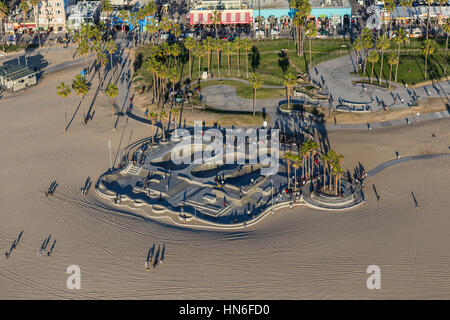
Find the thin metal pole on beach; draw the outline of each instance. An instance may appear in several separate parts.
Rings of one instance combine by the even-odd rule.
[[[108,141],[107,145],[109,150],[110,164],[110,169],[112,172],[112,154],[111,156],[112,151],[112,147],[111,140],[108,140]]]

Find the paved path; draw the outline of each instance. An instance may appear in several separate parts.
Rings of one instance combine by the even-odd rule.
[[[383,170],[394,165],[407,161],[418,160],[432,159],[437,158],[450,156],[450,153],[445,153],[443,154],[435,154],[421,155],[402,157],[385,162],[379,165],[371,170],[367,172],[367,177],[371,177],[377,174]]]
[[[323,84],[328,89],[334,100],[333,105],[335,106],[339,104],[339,98],[346,100],[357,102],[382,101],[389,107],[393,108],[408,107],[408,103],[412,103],[412,95],[418,96],[419,100],[429,97],[439,97],[445,99],[449,104],[450,81],[443,81],[439,83],[416,88],[415,89],[407,88],[400,84],[396,84],[396,88],[391,90],[387,90],[373,86],[366,86],[366,91],[359,85],[353,84],[352,81],[360,80],[358,76],[351,74],[354,70],[353,55],[348,55],[343,57],[324,62],[311,69],[310,73],[312,80]],[[374,103],[375,110],[383,108]],[[398,99],[394,100],[395,96]],[[403,104],[400,100],[403,99]]]

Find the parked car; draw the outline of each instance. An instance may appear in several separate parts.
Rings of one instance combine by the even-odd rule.
[[[413,29],[411,33],[409,35],[410,37],[415,38],[422,37],[423,35],[423,33],[421,29],[420,28],[416,28],[414,29]]]

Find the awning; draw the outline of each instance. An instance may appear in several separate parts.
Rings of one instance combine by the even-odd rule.
[[[221,12],[221,18],[220,24],[248,24],[253,22],[252,10],[225,10]],[[212,10],[197,10],[195,11],[191,11],[190,14],[189,24],[191,25],[204,24],[208,25],[213,24],[211,19],[213,12]]]

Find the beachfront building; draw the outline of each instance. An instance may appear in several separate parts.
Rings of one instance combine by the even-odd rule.
[[[78,30],[82,24],[94,24],[98,22],[101,10],[101,1],[81,1],[76,5],[69,7],[69,15],[67,19],[67,26],[71,29]]]
[[[385,10],[385,8],[380,9],[380,14],[381,20],[383,24],[398,23],[402,24],[407,26],[416,23],[422,23],[426,22],[428,15],[428,8],[426,5],[409,8],[405,7],[397,6],[391,14]],[[450,17],[450,6],[430,6],[429,11],[429,18],[437,24],[443,24],[446,19]]]
[[[220,25],[250,25],[253,21],[253,10],[248,7],[248,5],[239,0],[196,0],[191,4],[191,8],[189,14],[189,25],[212,25],[213,23],[211,19],[214,11],[220,12]]]
[[[4,64],[4,65],[0,67],[0,87],[6,90],[17,91],[33,85],[37,84],[37,72],[32,70],[25,65],[21,64],[13,64],[15,65],[7,64],[9,65]]]
[[[349,0],[309,0],[311,7],[311,13],[309,18],[314,20],[318,29],[333,29],[339,26],[350,26],[352,13],[351,6]],[[255,18],[255,27],[262,26],[267,29],[283,30],[291,24],[291,20],[295,14],[295,10],[289,7],[289,1],[279,0],[272,0],[265,2],[261,0],[253,0],[253,15]]]
[[[38,8],[39,12],[39,27],[41,30],[59,32],[66,30],[66,23],[68,11],[68,8],[76,3],[76,0],[47,0],[45,1],[41,1]]]

